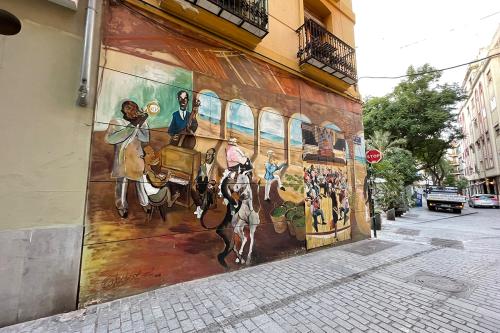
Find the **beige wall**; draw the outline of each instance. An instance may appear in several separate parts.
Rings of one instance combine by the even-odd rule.
[[[80,1],[78,10],[74,11],[45,0],[1,0],[0,7],[19,17],[22,23],[22,32],[13,36],[0,36],[0,97],[1,105],[0,140],[3,146],[0,159],[0,291],[0,327],[57,313],[73,310],[76,306],[82,241],[84,212],[93,106],[92,97],[88,108],[77,107],[76,102],[80,72],[87,1]],[[95,88],[97,68],[97,51],[94,58],[94,76],[91,80],[91,91]],[[99,36],[96,35],[95,46],[99,45]]]
[[[2,120],[0,124],[0,140],[3,144],[0,168],[0,210],[2,214],[0,221],[0,230],[67,224],[82,224],[85,199],[90,137],[92,118],[92,108],[77,107],[76,102],[82,54],[86,1],[81,1],[77,12],[46,1],[38,0],[3,0],[1,7],[17,16],[22,22],[22,32],[13,36],[0,36],[0,95]]]

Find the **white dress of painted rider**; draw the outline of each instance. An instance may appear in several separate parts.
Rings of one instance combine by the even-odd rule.
[[[237,145],[237,138],[230,138],[228,141],[228,145],[226,151],[226,158],[228,170],[236,172],[240,172],[251,170],[254,168],[250,160]]]

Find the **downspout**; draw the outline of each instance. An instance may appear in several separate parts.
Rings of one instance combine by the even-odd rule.
[[[84,40],[83,56],[81,70],[80,82],[80,86],[78,90],[78,105],[83,107],[87,106],[88,102],[88,97],[90,76],[90,72],[92,53],[92,47],[93,43],[94,31],[96,8],[96,0],[88,0],[86,20]]]

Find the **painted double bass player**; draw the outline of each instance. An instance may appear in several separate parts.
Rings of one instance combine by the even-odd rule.
[[[190,149],[194,148],[196,142],[194,134],[198,127],[198,123],[196,118],[201,102],[197,99],[194,101],[191,113],[187,110],[189,102],[189,96],[188,91],[182,90],[177,93],[177,98],[179,105],[179,109],[173,113],[171,122],[168,129],[168,133],[171,137],[170,144]]]

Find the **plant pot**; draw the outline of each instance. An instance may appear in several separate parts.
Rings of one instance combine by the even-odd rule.
[[[276,217],[271,216],[275,232],[280,234],[286,231],[287,229],[287,224],[284,216]]]
[[[389,220],[394,221],[396,218],[395,211],[394,207],[393,209],[390,209],[386,211],[386,216],[388,221]]]
[[[306,237],[306,228],[304,227],[299,227],[295,226],[296,239],[299,241],[305,241]]]
[[[382,221],[380,213],[375,213],[374,217],[373,217],[374,219],[372,227],[372,230],[381,230],[381,227]]]
[[[404,213],[405,212],[403,208],[399,208],[395,209],[395,216],[397,217],[401,217]]]

